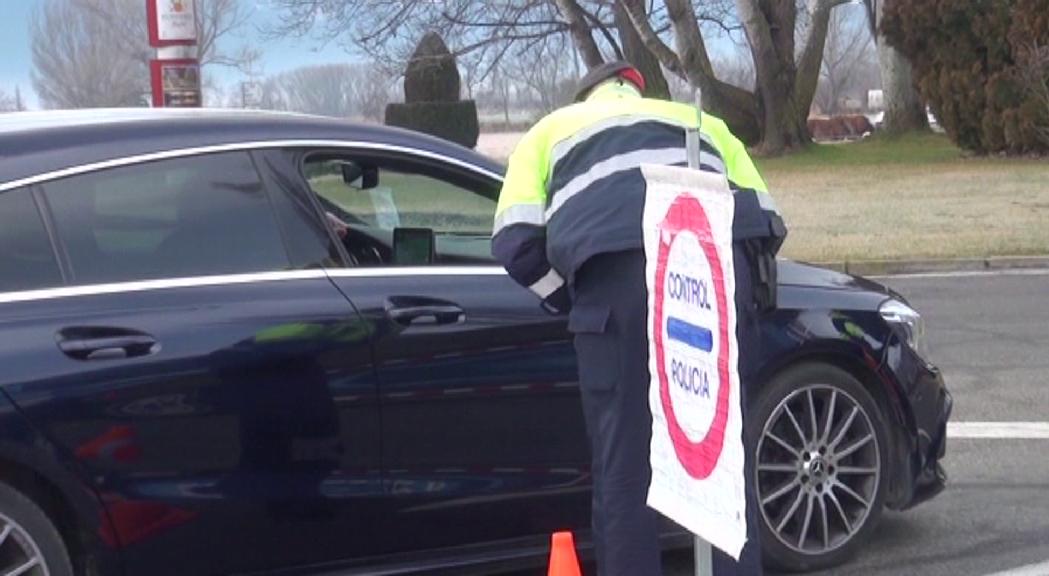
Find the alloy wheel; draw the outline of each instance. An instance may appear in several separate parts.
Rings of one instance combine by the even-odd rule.
[[[817,384],[803,387],[791,393],[776,406],[765,423],[757,444],[756,475],[759,506],[765,522],[777,539],[790,549],[803,554],[822,555],[846,545],[861,529],[871,513],[880,479],[881,467],[878,439],[869,416],[859,402],[849,394],[836,386]]]
[[[50,576],[43,556],[38,546],[24,529],[18,524],[0,512],[0,576]]]

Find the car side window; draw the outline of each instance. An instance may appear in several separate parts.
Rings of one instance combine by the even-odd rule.
[[[421,164],[416,166],[408,162],[362,160],[349,157],[317,155],[307,158],[304,164],[304,176],[326,212],[327,221],[343,239],[352,255],[364,244],[376,242],[375,257],[355,258],[360,265],[477,264],[491,262],[490,247],[492,224],[497,203],[494,184],[454,177]]]
[[[55,287],[63,283],[61,274],[52,245],[39,212],[29,189],[21,188],[0,193],[0,292]]]
[[[74,284],[114,282],[146,279],[284,270],[291,266],[264,187],[247,153],[223,153],[159,161],[89,173],[46,183],[44,189],[58,235],[69,259]]]

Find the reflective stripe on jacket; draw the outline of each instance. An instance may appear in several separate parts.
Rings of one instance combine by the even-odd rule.
[[[595,89],[586,101],[560,109],[542,119],[521,140],[510,159],[496,213],[493,234],[493,253],[515,280],[546,300],[561,296],[566,283],[580,266],[595,254],[642,248],[641,218],[645,189],[640,169],[641,164],[687,165],[685,132],[698,124],[698,110],[689,105],[641,97],[636,89],[621,82],[609,82]],[[752,190],[764,210],[775,210],[766,186],[742,144],[719,118],[703,114],[701,129],[701,169],[726,174],[734,189]]]

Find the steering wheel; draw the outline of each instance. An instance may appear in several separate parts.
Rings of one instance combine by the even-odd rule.
[[[342,243],[354,266],[370,266],[384,264],[384,260],[382,252],[376,244],[374,239],[359,231],[351,227],[347,229],[347,233],[342,239]]]

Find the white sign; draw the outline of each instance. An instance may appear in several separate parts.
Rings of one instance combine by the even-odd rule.
[[[724,176],[689,169],[646,165],[641,168],[647,184],[643,221],[648,295],[649,370],[651,377],[649,399],[653,420],[651,447],[652,478],[647,504],[737,560],[746,540],[744,468],[734,293],[735,289],[732,244],[734,200]]]
[[[160,41],[195,41],[197,37],[196,33],[194,0],[155,0],[156,4],[157,32]]]

